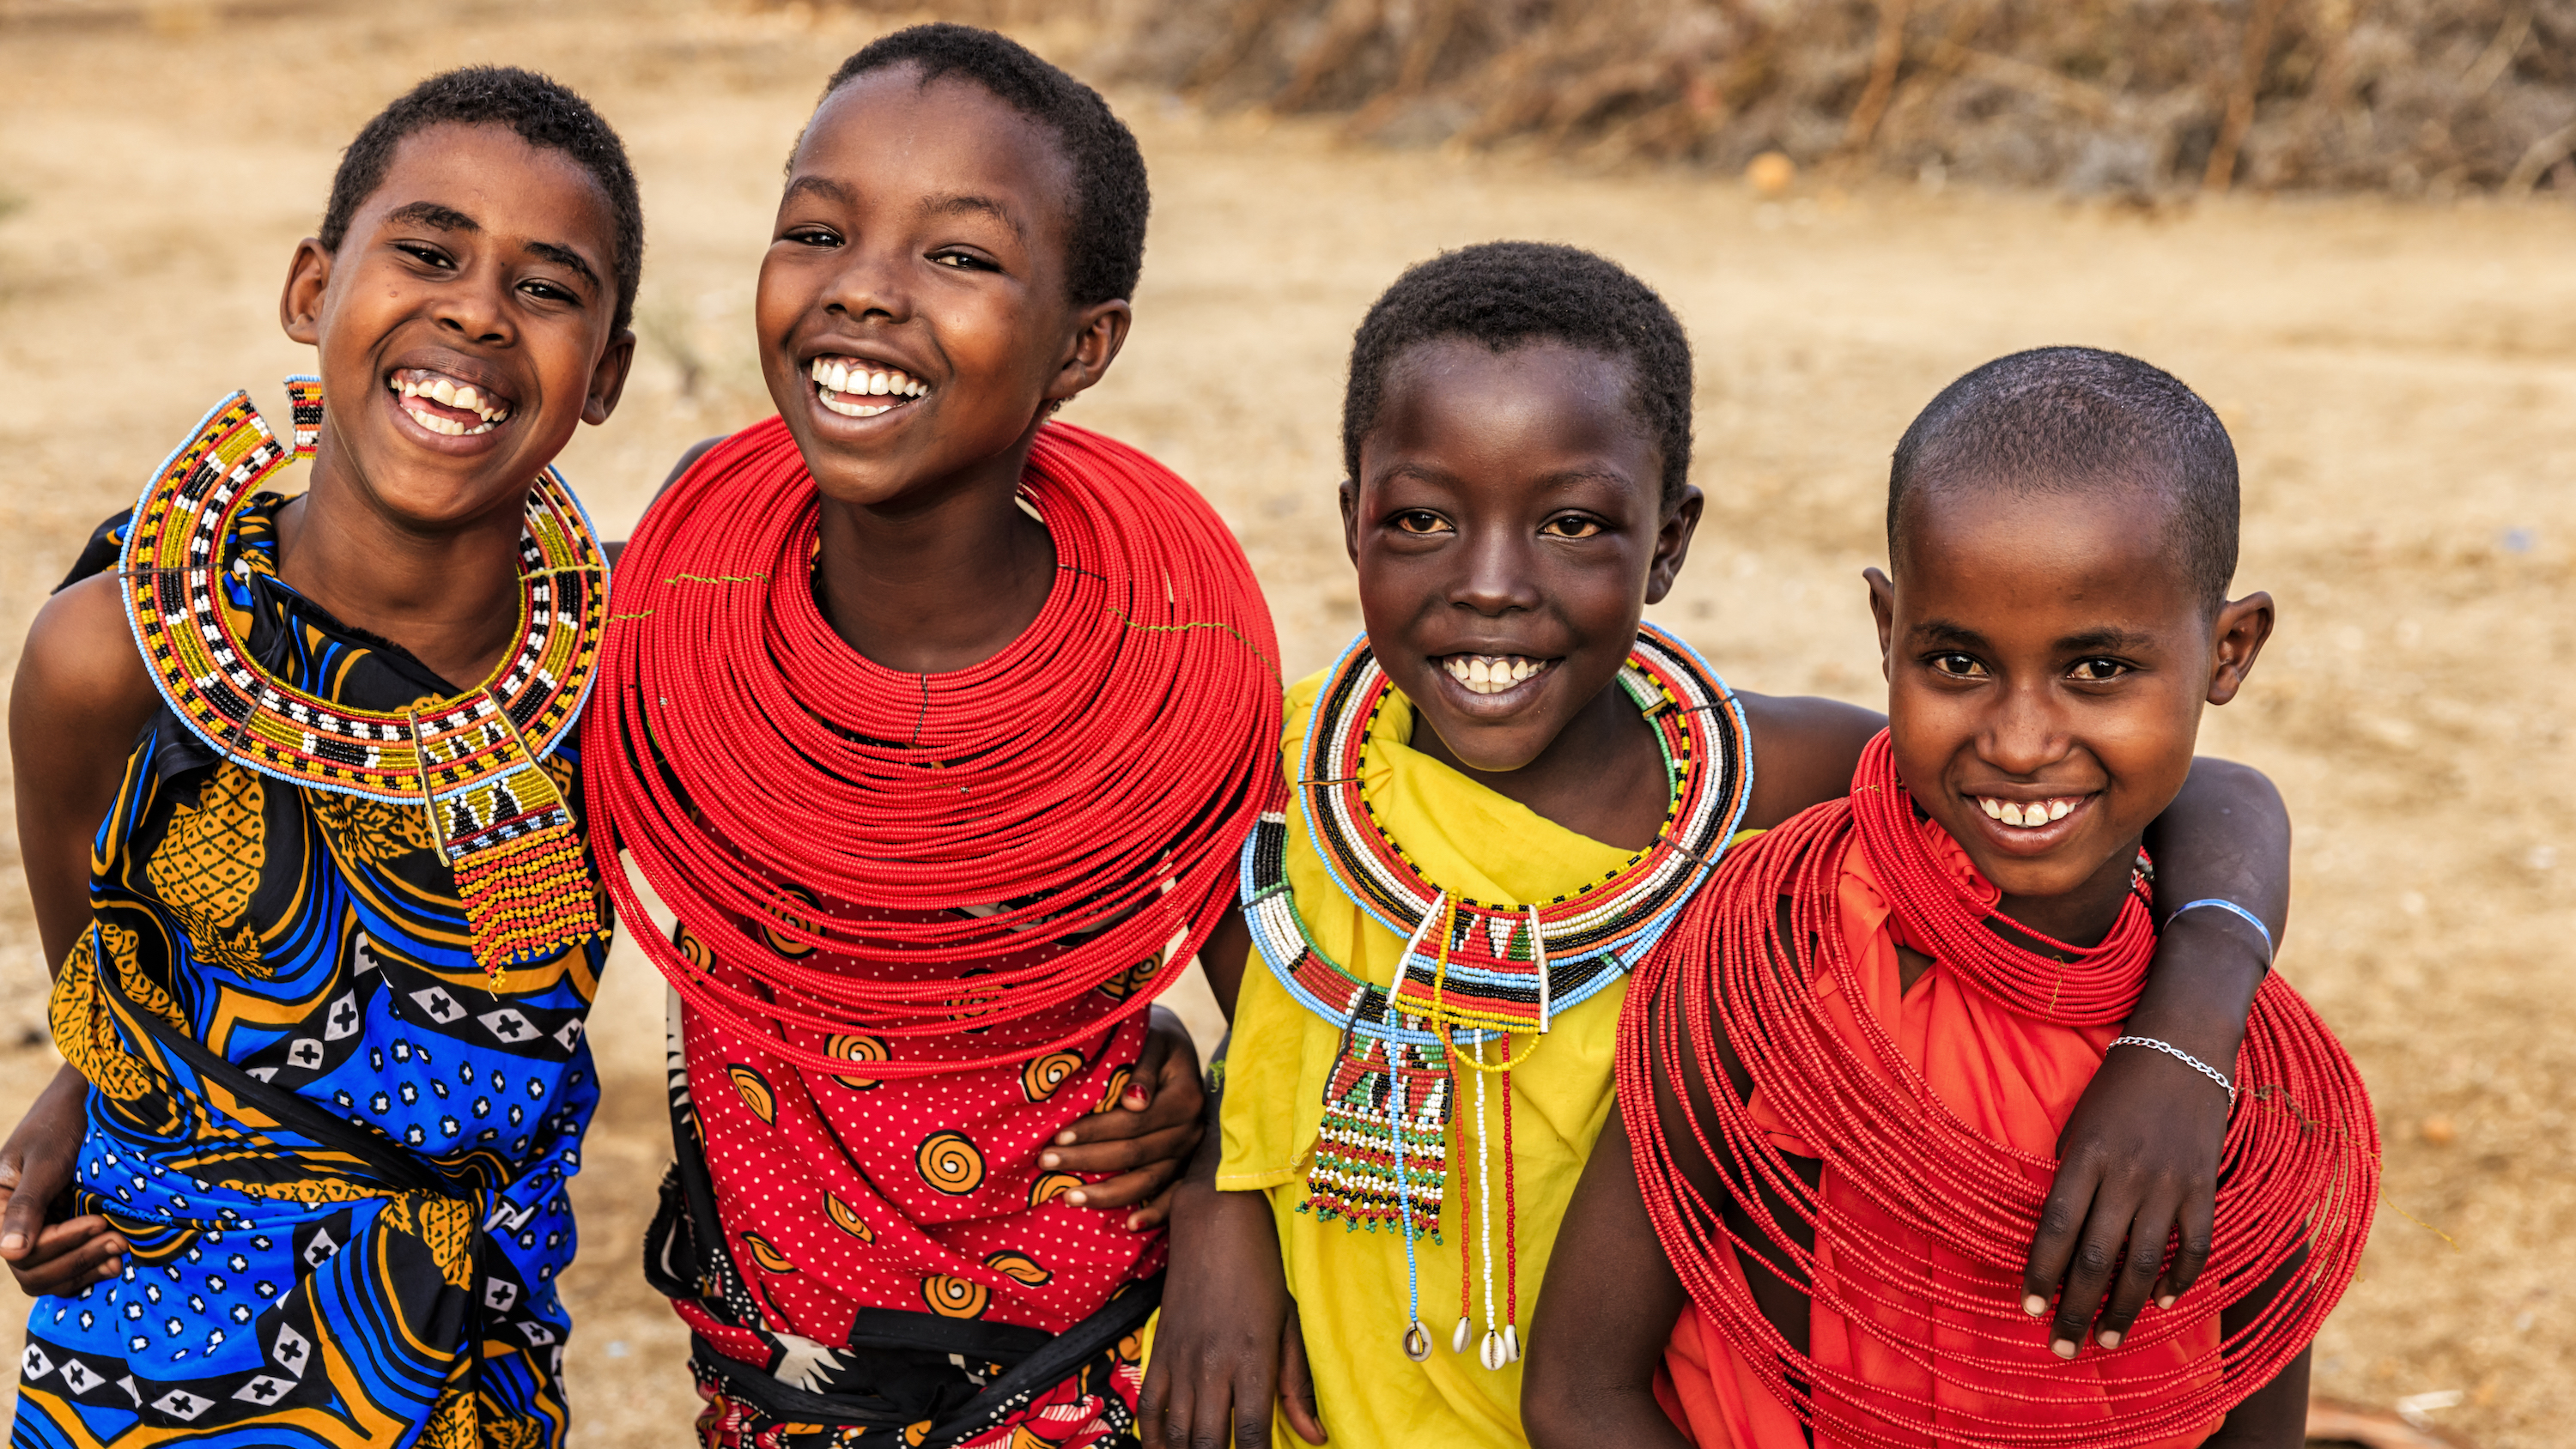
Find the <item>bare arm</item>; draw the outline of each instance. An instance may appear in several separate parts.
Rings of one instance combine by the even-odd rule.
[[[34,621],[13,686],[9,725],[21,857],[49,970],[57,972],[91,918],[88,892],[92,839],[114,800],[136,737],[157,706],[157,694],[129,632],[114,576],[98,576],[73,585],[49,600]],[[111,1276],[121,1267],[122,1242],[95,1215],[47,1224],[46,1215],[72,1182],[73,1157],[81,1138],[85,1082],[66,1064],[39,1097],[0,1150],[0,1257],[28,1293],[60,1292]]]
[[[1654,1398],[1653,1383],[1686,1295],[1654,1232],[1642,1196],[1624,1123],[1615,1109],[1587,1164],[1560,1229],[1531,1327],[1521,1405],[1524,1427],[1536,1449],[1581,1449],[1606,1444],[1661,1449],[1687,1449],[1690,1443]]]
[[[2116,1345],[2148,1301],[2168,1306],[2196,1280],[2209,1254],[2219,1158],[2228,1117],[2227,1094],[2186,1065],[2153,1050],[2126,1048],[2108,1054],[2060,1136],[2060,1165],[2025,1272],[2025,1309],[2060,1290],[2051,1337],[2063,1355],[2081,1346],[2088,1324],[2104,1347]],[[2286,929],[2291,825],[2279,793],[2259,771],[2229,761],[2198,759],[2182,792],[2152,827],[2145,842],[2157,866],[2156,909],[2160,920],[2184,903],[2217,896],[2245,907],[2261,917],[2277,942]],[[2173,918],[2161,934],[2149,981],[2123,1032],[2169,1042],[2232,1077],[2255,991],[2269,968],[2261,934],[2227,911],[2203,908]],[[2114,1273],[2124,1243],[2147,1245]],[[2167,1240],[2179,1241],[2170,1269],[2162,1261]]]

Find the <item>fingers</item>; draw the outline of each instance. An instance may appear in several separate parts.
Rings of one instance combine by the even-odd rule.
[[[1328,1435],[1321,1422],[1311,1373],[1303,1346],[1300,1317],[1292,1305],[1283,1328],[1280,1350],[1280,1367],[1277,1392],[1280,1404],[1292,1430],[1307,1443],[1319,1446],[1327,1442]]]
[[[1166,1187],[1127,1217],[1125,1225],[1130,1231],[1148,1231],[1168,1225],[1173,1200],[1177,1194],[1178,1176],[1176,1172],[1174,1183]]]
[[[1149,1030],[1135,1067],[1119,1100],[1120,1107],[1141,1112],[1152,1104],[1160,1084],[1175,1055],[1175,1044],[1167,1034],[1159,1030]]]
[[[2188,1291],[2205,1267],[2211,1252],[2214,1222],[2214,1183],[2201,1183],[2185,1195],[2179,1215],[2179,1243],[2174,1262],[2159,1279],[2154,1298],[2160,1308],[2172,1308],[2181,1294]]]
[[[2128,1204],[2105,1197],[2098,1198],[2078,1240],[2050,1335],[2050,1350],[2065,1360],[2074,1358],[2109,1293],[2123,1243],[2136,1213]]]
[[[1144,1449],[1167,1449],[1187,1443],[1188,1401],[1180,1386],[1183,1376],[1171,1369],[1172,1356],[1158,1351],[1150,1356],[1137,1407],[1137,1427]]]
[[[72,1292],[91,1283],[114,1277],[122,1271],[125,1244],[120,1236],[109,1231],[104,1218],[89,1216],[43,1228],[28,1253],[8,1266],[21,1289],[32,1296]]]
[[[2129,1249],[2113,1284],[2111,1294],[2095,1327],[2095,1339],[2105,1350],[2119,1346],[2159,1280],[2165,1248],[2177,1223],[2178,1205],[2168,1197],[2151,1198],[2129,1227],[2127,1235]]]
[[[1181,1162],[1166,1159],[1150,1163],[1140,1169],[1066,1192],[1065,1199],[1071,1206],[1099,1209],[1130,1208],[1162,1193],[1178,1181],[1182,1171]]]
[[[1203,1128],[1196,1121],[1139,1136],[1049,1148],[1039,1155],[1041,1169],[1086,1174],[1127,1172],[1154,1163],[1168,1161],[1178,1166],[1185,1165],[1191,1152],[1197,1147]]]
[[[2042,1209],[2039,1226],[2025,1267],[2022,1309],[2031,1318],[2044,1317],[2073,1260],[2078,1239],[2090,1211],[2101,1174],[2089,1156],[2071,1156],[2062,1161]]]
[[[7,1193],[5,1210],[0,1210],[0,1259],[13,1264],[24,1260],[33,1249],[43,1227],[46,1207],[53,1197],[39,1185],[13,1183]]]

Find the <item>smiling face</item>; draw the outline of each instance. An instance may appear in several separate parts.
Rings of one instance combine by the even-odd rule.
[[[2005,910],[2037,928],[2079,942],[2106,930],[2144,829],[2176,796],[2189,773],[2201,706],[2234,698],[2273,624],[2272,603],[2262,593],[2220,606],[2213,617],[2171,545],[2165,499],[2146,489],[2032,493],[1971,483],[1908,495],[1894,582],[1869,571],[1889,693],[1890,726],[1897,767],[1917,802],[1966,849],[1980,871],[2006,894]]]
[[[1377,420],[1360,447],[1360,477],[1343,489],[1343,513],[1370,641],[1381,665],[1458,762],[1478,772],[1516,772],[1540,759],[1589,716],[1635,714],[1610,688],[1634,644],[1643,607],[1668,591],[1701,510],[1697,489],[1663,508],[1657,440],[1630,403],[1630,362],[1545,341],[1497,353],[1478,341],[1442,338],[1412,347],[1392,366]]]
[[[589,172],[560,152],[531,145],[505,126],[444,124],[423,128],[400,143],[378,189],[359,206],[336,253],[308,239],[297,251],[280,307],[288,335],[318,348],[327,407],[316,476],[348,481],[406,525],[436,532],[516,505],[530,482],[561,450],[579,421],[603,422],[614,407],[632,352],[632,334],[612,334],[616,223],[610,202]]]
[[[1073,180],[1069,162],[1049,132],[972,82],[949,77],[921,86],[917,66],[903,65],[856,76],[823,101],[796,152],[758,285],[757,320],[767,386],[826,499],[875,506],[990,464],[1017,475],[1019,453],[1048,408],[1097,381],[1124,339],[1129,312],[1124,300],[1075,308],[1066,295],[1065,251]]]

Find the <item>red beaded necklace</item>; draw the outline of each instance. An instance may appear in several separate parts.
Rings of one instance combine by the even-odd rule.
[[[2101,1025],[2123,1020],[2141,988],[2155,940],[2145,901],[2133,895],[2101,946],[2078,951],[2002,921],[1934,858],[1882,733],[1864,753],[1850,800],[1817,807],[1734,851],[1638,975],[1619,1028],[1618,1093],[1646,1202],[1660,1241],[1698,1307],[1784,1403],[1838,1442],[1876,1446],[1945,1442],[2141,1446],[2211,1421],[2272,1379],[2309,1341],[2352,1277],[2369,1226],[2379,1173],[2376,1123],[2353,1065],[2304,1001],[2276,974],[2259,989],[2236,1075],[2241,1094],[2224,1143],[2212,1257],[2198,1288],[2171,1312],[2146,1314],[2099,1372],[2110,1417],[2055,1430],[2038,1416],[1990,1415],[1898,1397],[1798,1354],[1770,1323],[1721,1255],[1765,1252],[1855,1330],[1989,1400],[2043,1404],[2065,1392],[2064,1366],[2047,1350],[2048,1325],[2020,1313],[2021,1268],[2055,1163],[1984,1138],[1936,1097],[1869,1012],[1856,1013],[1868,1038],[1865,1056],[1828,1019],[1819,976],[1852,1001],[1865,999],[1838,920],[1837,881],[1855,835],[1908,932],[1931,945],[1938,966],[2017,1014],[2051,1022]],[[1653,1084],[1695,1074],[1718,1086],[1719,1040],[1731,1044],[1768,1111],[1887,1219],[1857,1218],[1802,1181],[1733,1091],[1711,1090],[1712,1115],[1678,1093],[1690,1143],[1665,1135]],[[2266,1310],[2224,1342],[2219,1363],[2195,1362],[2177,1371],[2118,1371],[2124,1357],[2195,1328],[2278,1273],[2286,1280]],[[1712,1166],[1727,1198],[1756,1205],[1767,1188],[1836,1255],[1831,1273],[1768,1212],[1753,1210],[1754,1239],[1738,1237],[1683,1163]],[[1941,1348],[1893,1338],[1880,1324],[1906,1303],[1939,1306],[1945,1317]],[[1946,1269],[1924,1241],[1958,1255]]]
[[[778,1023],[844,1037],[880,1079],[1022,1062],[1075,1042],[1144,1005],[1182,969],[1233,900],[1233,857],[1262,808],[1276,808],[1281,699],[1273,630],[1246,561],[1222,522],[1188,485],[1135,449],[1061,423],[1042,429],[1029,458],[1022,497],[1050,532],[1059,573],[1038,618],[992,659],[949,674],[903,674],[872,663],[834,634],[810,587],[820,508],[813,482],[784,424],[771,419],[736,435],[697,463],[650,511],[621,560],[586,747],[592,831],[602,860],[624,849],[688,931],[755,981],[749,990],[718,979],[651,931],[637,936],[682,997],[809,1071],[847,1071],[849,1062],[776,1040]],[[620,911],[644,918],[622,871],[603,871]],[[880,980],[869,966],[944,967],[930,979]],[[813,907],[821,899],[894,919],[844,920]],[[905,1040],[944,1041],[937,1059],[906,1060]],[[964,1060],[952,1049],[962,1039],[989,1051]]]

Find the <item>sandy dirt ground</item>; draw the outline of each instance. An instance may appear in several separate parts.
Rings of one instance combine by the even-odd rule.
[[[1199,484],[1237,531],[1268,588],[1292,673],[1321,667],[1358,620],[1335,518],[1338,401],[1349,329],[1402,265],[1448,246],[1503,236],[1568,240],[1609,252],[1666,292],[1700,354],[1698,479],[1712,503],[1678,593],[1658,610],[1744,688],[1874,699],[1872,641],[1858,571],[1879,559],[1884,458],[1908,417],[1948,378],[2004,350],[2064,340],[2130,349],[2180,373],[2222,409],[2246,461],[2245,587],[2272,590],[2282,629],[2242,702],[2211,715],[2204,748],[2256,762],[2283,786],[2298,820],[2296,925],[2282,965],[2359,1057],[2384,1118],[2387,1194],[2361,1278],[2318,1345],[2318,1388],[2368,1403],[2457,1390],[2432,1421],[2490,1446],[2563,1444],[2576,1436],[2575,1010],[2566,988],[2576,849],[2568,743],[2576,476],[2576,210],[2245,199],[2156,215],[2029,196],[1806,186],[1775,202],[1698,174],[1579,175],[1538,160],[1339,150],[1322,128],[1200,115],[1167,96],[1117,95],[1149,155],[1158,202],[1135,336],[1109,380],[1068,415],[1147,447]],[[887,20],[642,3],[304,7],[227,20],[203,7],[0,4],[0,565],[0,670],[74,550],[222,391],[245,384],[278,417],[282,376],[310,365],[273,320],[286,257],[317,216],[337,150],[372,111],[426,72],[472,60],[537,65],[585,90],[625,132],[641,172],[651,229],[636,380],[609,426],[583,432],[562,462],[608,533],[625,531],[680,448],[768,411],[751,356],[748,304],[785,151],[831,66]],[[568,1372],[583,1445],[689,1443],[683,1334],[637,1272],[638,1239],[668,1142],[656,1071],[662,983],[621,949],[594,1027],[607,1096],[577,1188],[587,1250],[564,1284],[580,1321]],[[55,1064],[41,1027],[45,974],[12,857],[0,883],[0,1111],[26,1100]],[[1040,46],[1078,56],[1081,36],[1039,33]]]

